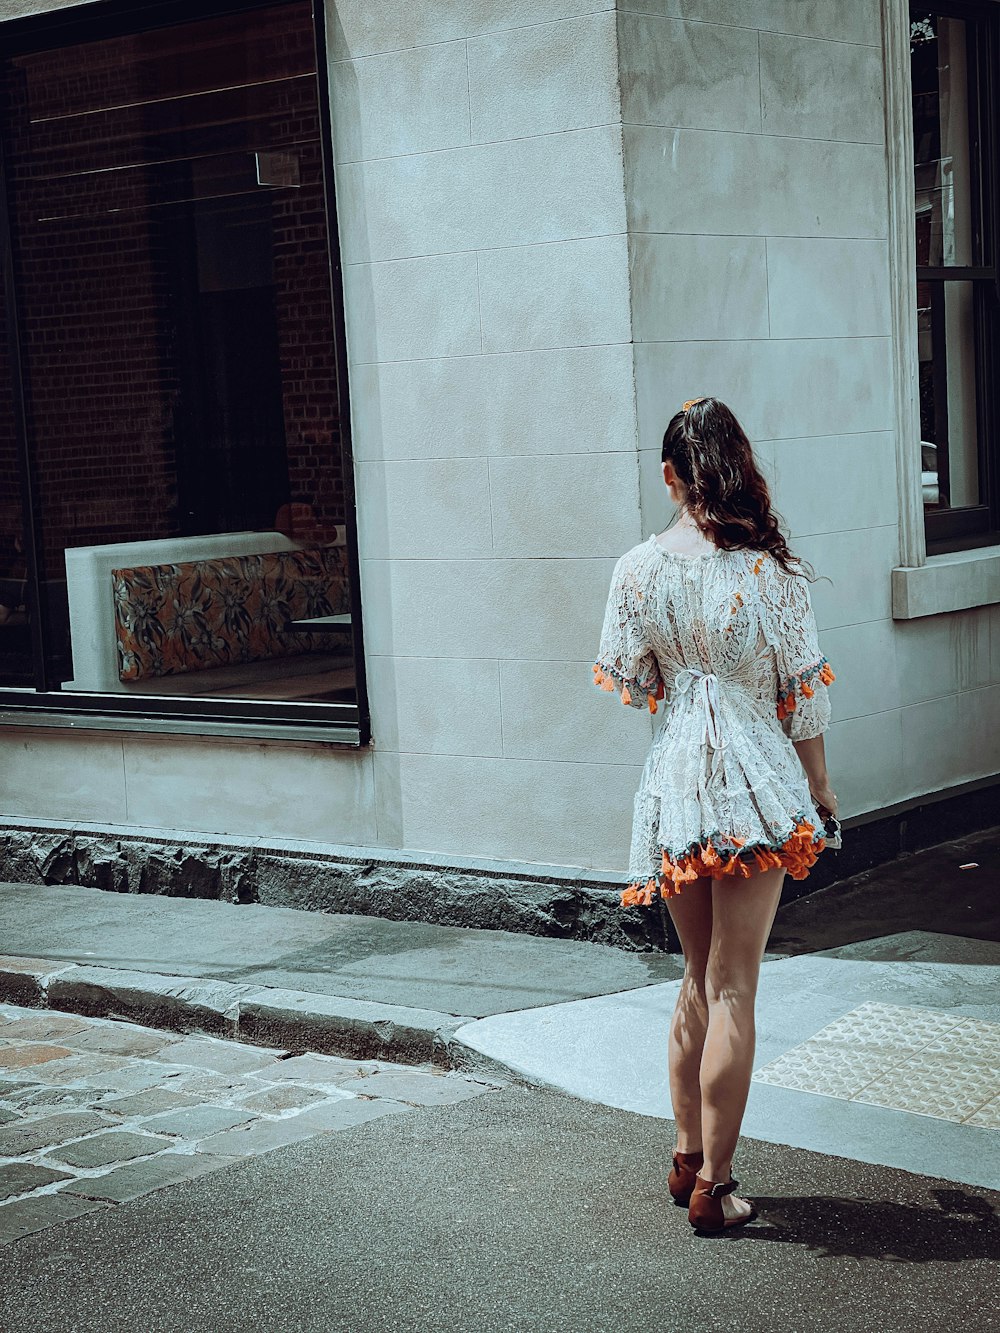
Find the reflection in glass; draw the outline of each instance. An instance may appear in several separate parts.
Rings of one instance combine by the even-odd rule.
[[[918,281],[918,309],[919,391],[924,505],[943,508],[972,506],[979,502],[978,440],[975,371],[975,295],[972,281]]]
[[[86,691],[290,701],[355,700],[332,307],[311,3],[281,5],[11,59],[3,90],[22,351],[24,362],[50,684]]]
[[[966,21],[929,14],[913,20],[911,31],[915,165],[917,266],[963,266],[979,262],[973,258],[973,196],[970,168],[969,94]]]
[[[913,101],[920,414],[924,506],[935,509],[966,508],[980,504],[977,386],[977,331],[982,293],[957,270],[984,264],[982,222],[977,201],[979,192],[970,145],[976,121],[970,114],[970,78],[975,64],[970,55],[971,22],[922,10],[911,16],[911,54]],[[926,270],[956,269],[954,279],[942,273],[928,277]]]
[[[35,683],[32,659],[30,595],[28,590],[26,540],[22,509],[19,452],[14,419],[14,396],[12,388],[5,324],[0,319],[0,687],[31,687]]]

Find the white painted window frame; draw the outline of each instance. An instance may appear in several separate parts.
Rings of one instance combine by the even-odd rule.
[[[916,443],[920,438],[917,338],[916,259],[913,217],[914,184],[912,94],[910,67],[910,21],[908,0],[881,0],[882,22],[888,197],[890,290],[892,321],[895,429],[899,498],[899,565],[892,570],[892,612],[894,619],[909,619],[1000,602],[1000,546],[996,545],[932,556],[927,555],[924,519],[920,455]]]

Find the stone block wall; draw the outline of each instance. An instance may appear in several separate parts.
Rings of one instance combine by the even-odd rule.
[[[828,748],[845,815],[863,815],[1000,769],[1000,607],[893,622],[889,579],[898,551],[880,7],[858,0],[516,0],[443,4],[438,0],[328,0],[330,74],[349,353],[364,625],[375,746],[357,756],[308,744],[18,731],[4,732],[0,808],[15,814],[316,841],[612,871],[625,865],[633,795],[656,718],[623,708],[589,683],[609,579],[616,557],[670,519],[658,464],[662,427],[683,399],[710,391],[730,400],[751,433],[797,546],[830,580],[813,588],[824,649],[839,671]]]
[[[663,527],[660,442],[666,421],[685,399],[710,392],[730,402],[748,430],[797,548],[825,578],[812,587],[823,648],[838,673],[827,750],[844,815],[857,815],[994,773],[1000,766],[1000,606],[903,622],[892,620],[890,571],[899,561],[882,48],[880,7],[869,0],[842,0],[820,6],[789,0],[620,0],[618,22],[644,533]]]
[[[585,866],[618,864],[630,825],[632,797],[650,734],[650,719],[612,709],[590,681],[613,561],[641,536],[632,370],[629,271],[617,54],[617,16],[609,3],[525,0],[515,5],[392,3],[375,11],[361,0],[336,0],[331,12],[331,81],[353,406],[363,598],[375,751],[376,816],[380,840],[390,845]]]

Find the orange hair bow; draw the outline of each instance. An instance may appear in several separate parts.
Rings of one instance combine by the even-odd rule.
[[[685,413],[693,406],[700,402],[705,401],[704,397],[690,399],[683,403],[682,409]]]

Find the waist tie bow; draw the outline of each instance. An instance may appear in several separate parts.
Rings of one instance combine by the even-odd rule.
[[[712,751],[710,773],[714,776],[721,762],[722,752],[728,743],[722,732],[720,712],[720,682],[716,673],[706,673],[692,667],[686,667],[677,672],[674,679],[675,698],[686,696],[690,690],[692,698],[701,703],[704,713],[704,723],[703,740],[706,747]]]

